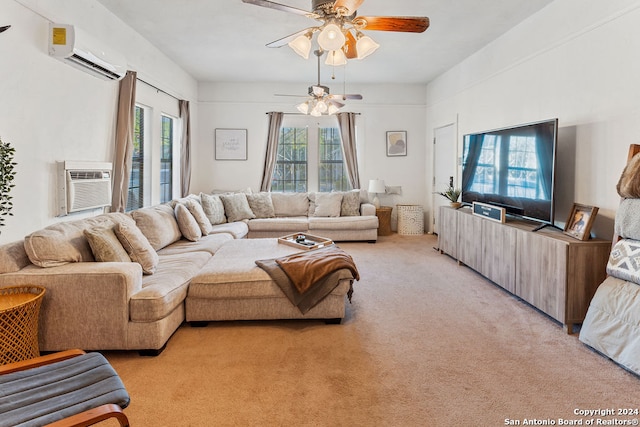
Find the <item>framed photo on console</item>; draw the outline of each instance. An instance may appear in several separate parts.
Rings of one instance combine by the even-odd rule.
[[[580,204],[574,203],[571,211],[564,228],[564,233],[579,240],[588,240],[590,236],[590,230],[597,214],[599,208]]]

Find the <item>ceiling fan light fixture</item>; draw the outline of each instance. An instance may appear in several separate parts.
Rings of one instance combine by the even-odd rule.
[[[374,41],[371,37],[359,33],[358,38],[356,45],[357,58],[362,59],[368,56],[380,47],[380,45]]]
[[[336,114],[339,110],[339,109],[336,105],[332,104],[331,103],[328,107],[327,114],[330,115]]]
[[[309,114],[309,106],[308,102],[304,102],[296,106],[297,110],[303,114]]]
[[[346,40],[346,38],[342,31],[340,27],[334,23],[330,23],[325,25],[323,29],[318,36],[317,42],[323,50],[328,51],[334,51],[342,48]]]
[[[305,59],[309,59],[309,54],[311,50],[311,35],[309,33],[299,36],[287,44],[297,54]]]
[[[341,66],[347,64],[347,59],[345,54],[342,49],[337,49],[339,50],[334,50],[327,53],[327,57],[325,61],[325,65],[336,66]]]

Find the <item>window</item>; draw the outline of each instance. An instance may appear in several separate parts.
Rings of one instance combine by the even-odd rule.
[[[160,181],[160,202],[165,203],[171,201],[173,193],[173,188],[172,184],[173,180],[173,139],[174,135],[173,131],[174,125],[174,119],[162,114],[161,125],[162,125],[161,138]]]
[[[144,169],[144,109],[136,104],[134,114],[134,130],[133,143],[132,166],[130,174],[129,185],[126,210],[129,211],[143,207]]]
[[[180,186],[180,142],[179,137],[182,123],[179,117],[179,108],[178,101],[173,97],[145,84],[138,84],[136,90],[136,101],[134,113],[135,128],[134,133],[134,149],[126,210],[128,211],[169,201],[179,196]]]
[[[288,192],[307,192],[307,159],[308,137],[307,128],[298,128],[282,127],[281,129],[278,147],[276,165],[274,170],[271,191]]]
[[[281,129],[276,162],[272,179],[271,191],[286,192],[296,192],[319,191],[325,192],[349,190],[350,186],[344,163],[340,134],[334,117],[312,118],[295,116],[286,118]]]

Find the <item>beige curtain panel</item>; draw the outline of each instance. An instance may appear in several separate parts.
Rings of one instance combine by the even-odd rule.
[[[355,123],[356,113],[350,112],[344,112],[336,115],[338,120],[342,143],[343,152],[345,164],[350,183],[353,189],[360,189],[360,183],[357,157],[356,142],[356,132]]]
[[[126,75],[120,82],[116,129],[115,148],[115,158],[113,166],[113,187],[111,212],[124,212],[126,208],[128,193],[128,188],[132,161],[133,147],[134,117],[137,75],[136,71],[127,71]]]
[[[277,153],[280,130],[284,114],[281,112],[269,112],[269,121],[267,145],[261,188],[261,191],[270,191],[272,182],[273,173],[277,158]]]
[[[191,142],[190,119],[190,115],[189,102],[185,100],[179,100],[179,104],[180,116],[182,120],[181,157],[181,193],[182,197],[186,197],[189,193],[191,176]]]

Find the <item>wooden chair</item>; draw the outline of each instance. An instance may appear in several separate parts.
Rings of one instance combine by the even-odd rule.
[[[86,353],[81,350],[69,350],[0,366],[0,427],[20,425],[25,426],[67,427],[76,426],[89,426],[110,418],[116,419],[122,427],[129,427],[129,420],[122,411],[129,403],[129,396],[116,372],[104,357],[98,353]]]

